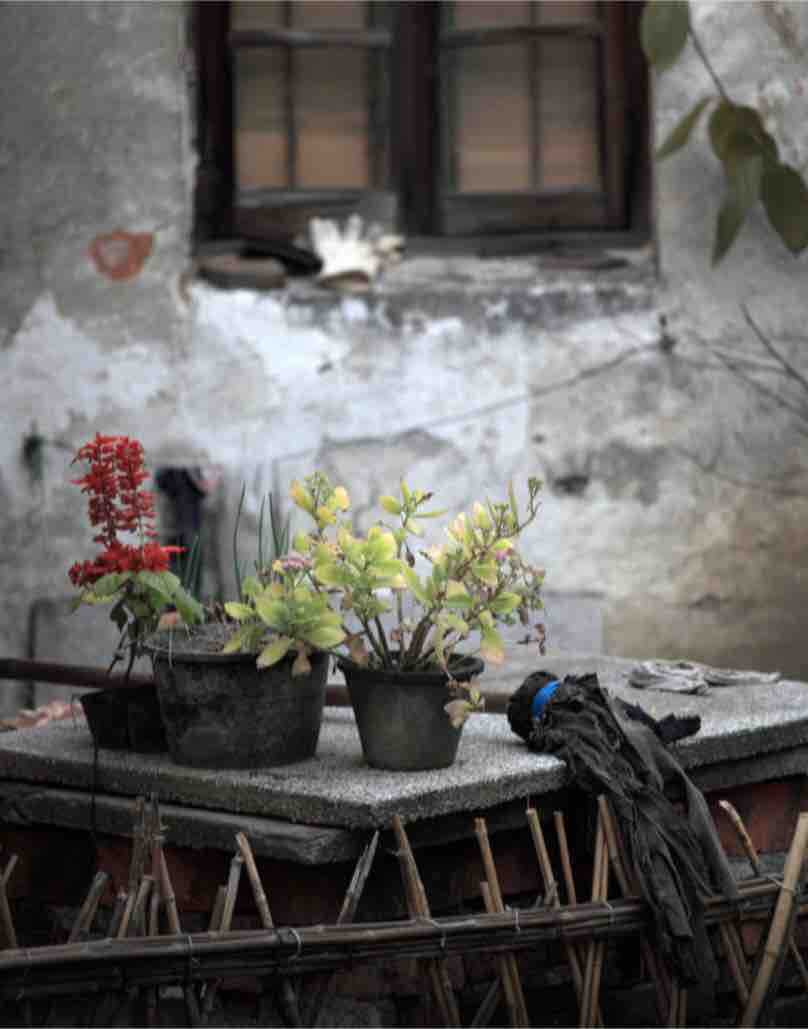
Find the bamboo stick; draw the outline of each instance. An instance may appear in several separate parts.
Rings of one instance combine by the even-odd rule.
[[[762,867],[758,853],[742,819],[736,808],[728,800],[720,800],[719,805],[728,816],[739,838],[756,877],[760,877],[762,873]],[[789,942],[789,953],[794,960],[806,991],[808,993],[808,969],[795,939],[791,938]]]
[[[230,931],[244,860],[241,854],[237,853],[231,858],[227,884],[226,884],[220,924],[216,931],[222,933],[226,933]],[[220,980],[206,983],[204,999],[200,1014],[202,1025],[206,1024],[213,1010]]]
[[[557,911],[561,906],[553,871],[537,811],[529,807],[526,814],[546,894],[553,896],[553,906]],[[578,953],[571,942],[564,940],[563,946],[571,974],[579,1006],[582,1000],[583,980],[583,974]]]
[[[594,1024],[598,1000],[604,943],[592,940],[587,946],[579,1024],[579,1029],[585,1029]],[[608,890],[608,852],[602,814],[599,812],[596,832],[592,886],[592,902],[598,902],[606,899]]]
[[[107,933],[107,938],[113,939],[117,937],[119,928],[127,902],[128,896],[125,890],[121,889],[117,893],[109,923]]]
[[[430,919],[431,915],[427,899],[407,833],[399,816],[395,815],[393,819],[393,829],[397,840],[399,861],[405,888],[408,909],[412,918]],[[425,963],[425,972],[431,986],[433,994],[446,1026],[459,1027],[461,1023],[459,1012],[445,961],[434,960]]]
[[[505,909],[489,839],[485,820],[478,817],[475,821],[475,831],[478,841],[487,883],[490,890],[493,909],[492,913],[504,913]],[[512,952],[505,956],[505,963],[512,983],[515,1008],[517,1020],[514,1024],[518,1026],[529,1026],[529,1020],[516,959]]]
[[[263,929],[272,929],[274,925],[269,905],[250,843],[245,834],[240,832],[236,836],[236,841],[242,859],[247,870],[249,880]],[[280,986],[280,1001],[288,1021],[294,1026],[300,1025],[301,1021],[297,995],[288,977],[283,977]]]
[[[220,885],[217,890],[208,926],[208,932],[218,932],[221,924],[221,918],[224,907],[226,888],[224,885]]]
[[[243,832],[238,832],[236,836],[237,845],[246,869],[263,929],[270,929],[274,926],[268,902],[249,841]]]
[[[2,885],[6,888],[18,862],[18,854],[12,854],[2,875]]]
[[[530,1024],[522,1018],[517,995],[517,987],[507,955],[497,955],[497,964],[499,971],[499,979],[512,1026],[517,1027]],[[491,889],[487,881],[483,880],[480,884],[480,890],[486,912],[490,914],[496,913],[496,906],[494,902]]]
[[[567,904],[572,905],[577,904],[577,898],[569,851],[563,811],[555,811],[553,815],[555,828],[559,846],[559,850],[562,867],[562,871],[567,893]]]
[[[229,932],[231,927],[244,860],[240,854],[235,854],[231,860],[221,924],[220,932]]]
[[[780,889],[772,921],[759,966],[752,985],[749,999],[739,1022],[739,1026],[754,1026],[769,990],[784,943],[789,939],[793,926],[793,917],[795,906],[795,892],[801,883],[803,862],[808,841],[808,813],[801,812],[787,857],[783,875],[783,883]]]
[[[6,947],[12,949],[17,949],[17,938],[13,919],[7,896],[5,881],[0,881],[0,927],[2,927],[3,934]]]
[[[102,870],[98,870],[95,875],[87,894],[71,929],[68,939],[69,943],[76,942],[83,934],[88,934],[95,916],[102,896],[109,880],[109,875]]]
[[[380,836],[377,829],[358,859],[344,897],[336,925],[350,924],[354,920],[376,853]],[[308,1024],[315,1029],[319,1020],[325,998],[334,979],[334,972],[319,977],[311,986],[312,1000],[308,1009]]]
[[[143,913],[147,907],[148,897],[151,889],[154,884],[154,878],[150,875],[144,875],[140,883],[131,915],[130,926],[139,927],[143,921]],[[141,932],[140,935],[146,935]]]

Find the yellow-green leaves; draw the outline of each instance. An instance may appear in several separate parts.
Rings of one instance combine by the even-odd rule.
[[[379,497],[379,503],[382,508],[389,513],[395,515],[399,515],[403,509],[401,505],[392,495],[384,495]]]
[[[647,60],[659,70],[665,70],[674,64],[686,44],[690,26],[689,5],[687,0],[648,0],[642,14],[640,24],[640,34],[641,44]]]
[[[257,668],[266,668],[271,666],[282,660],[292,646],[294,641],[289,636],[278,636],[271,643],[262,650],[257,659]]]
[[[445,602],[446,607],[453,609],[467,610],[473,606],[473,599],[463,583],[450,580],[447,584]]]
[[[340,511],[346,511],[350,505],[350,499],[347,490],[342,486],[337,486],[334,490],[332,496],[333,502]]]
[[[287,606],[282,599],[276,598],[268,595],[256,596],[254,601],[257,614],[265,624],[271,628],[279,629],[283,628],[286,620],[285,616],[287,611]]]
[[[496,629],[488,627],[483,627],[481,631],[481,635],[480,656],[484,659],[493,663],[502,663],[504,659],[504,643],[501,635]]]
[[[407,585],[417,600],[424,605],[428,604],[428,599],[426,591],[419,577],[408,565],[404,564],[402,570],[402,574]]]
[[[315,504],[314,499],[310,491],[299,482],[300,481],[294,480],[290,488],[290,495],[295,504],[303,510],[313,516],[315,512]]]
[[[521,598],[518,594],[506,591],[499,594],[490,604],[490,608],[496,615],[504,615],[509,614],[517,609],[521,602]]]
[[[246,619],[254,617],[255,612],[254,608],[246,604],[235,602],[227,602],[224,606],[227,614],[231,617],[238,621],[242,621]]]
[[[317,648],[325,650],[333,648],[342,643],[345,638],[345,634],[338,624],[321,624],[307,631],[303,634],[305,639]]]

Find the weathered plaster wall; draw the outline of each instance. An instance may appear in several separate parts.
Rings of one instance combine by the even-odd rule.
[[[801,617],[808,589],[801,572],[808,505],[801,422],[724,370],[705,345],[761,356],[737,308],[745,300],[776,343],[800,360],[805,310],[799,288],[806,262],[792,260],[756,214],[721,267],[711,271],[708,254],[722,173],[701,139],[658,169],[656,210],[663,280],[657,284],[647,264],[591,275],[547,273],[536,261],[407,260],[368,297],[340,298],[303,283],[262,296],[186,282],[194,169],[183,6],[169,3],[6,4],[0,10],[0,55],[5,83],[0,163],[2,275],[0,279],[0,375],[6,388],[0,414],[0,578],[3,583],[0,654],[23,655],[28,611],[34,598],[70,595],[65,567],[90,551],[78,490],[68,485],[70,452],[97,429],[138,435],[152,462],[217,462],[227,467],[230,510],[243,478],[248,481],[248,531],[262,492],[320,465],[347,484],[361,509],[403,474],[455,506],[536,473],[547,481],[543,514],[528,543],[547,568],[549,588],[600,606],[606,648],[612,653],[694,657],[807,674]],[[696,3],[696,25],[732,95],[765,103],[783,150],[805,172],[808,161],[805,109],[808,8],[802,4]],[[711,85],[693,53],[656,83],[656,127],[660,135]],[[89,613],[74,615],[75,638],[65,642],[62,627],[50,656],[104,659],[112,642],[90,631]],[[33,480],[21,462],[21,443],[33,420],[48,441],[43,481]],[[88,250],[99,237],[106,273]],[[135,242],[108,235],[119,229],[138,235]]]

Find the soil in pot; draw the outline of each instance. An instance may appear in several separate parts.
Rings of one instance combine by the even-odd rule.
[[[292,655],[268,669],[256,669],[256,654],[221,654],[221,648],[233,629],[213,623],[197,627],[165,630],[152,636],[143,647],[151,655],[161,711],[172,759],[178,764],[214,768],[258,768],[290,763],[311,757],[315,753],[321,725],[328,668],[328,654],[311,655],[312,671],[306,676],[291,677]]]
[[[345,659],[339,659],[338,664],[345,677],[352,703],[365,759],[371,767],[397,771],[416,771],[449,767],[455,760],[462,729],[453,727],[443,707],[451,698],[447,676],[440,671],[413,674],[361,667]],[[466,682],[482,673],[484,665],[478,658],[464,657],[456,660],[451,669],[456,681]]]
[[[98,690],[83,694],[80,699],[96,747],[118,750],[125,750],[143,753],[158,753],[167,751],[168,747],[156,690],[152,685],[127,688]]]

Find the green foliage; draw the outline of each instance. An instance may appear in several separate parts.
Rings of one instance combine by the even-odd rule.
[[[345,624],[345,643],[354,662],[412,672],[436,665],[449,673],[455,647],[475,633],[479,638],[479,654],[491,662],[504,659],[504,645],[497,624],[530,623],[530,611],[540,609],[543,572],[522,561],[514,540],[537,517],[540,482],[532,478],[528,484],[528,509],[522,519],[511,487],[507,503],[474,504],[471,513],[459,515],[444,528],[450,542],[418,551],[430,568],[426,575],[415,571],[414,541],[423,535],[421,521],[440,517],[444,512],[429,508],[432,494],[400,484],[400,496],[384,495],[379,500],[380,508],[395,521],[375,523],[364,536],[355,534],[350,522],[342,518],[349,501],[344,490],[334,489],[323,476],[314,476],[292,486],[292,499],[316,521],[313,532],[295,536],[295,546],[310,563],[314,583],[339,601],[340,612],[359,623],[355,631]],[[397,614],[395,629],[386,629],[380,616],[392,613],[391,597]]]
[[[641,43],[646,57],[650,63],[663,70],[673,65],[677,60],[687,41],[690,27],[689,5],[687,0],[648,0],[644,9],[640,26]]]
[[[717,264],[731,248],[750,211],[761,201],[770,224],[793,255],[798,255],[808,247],[808,188],[797,170],[781,163],[776,142],[766,130],[759,111],[752,107],[734,103],[716,76],[693,32],[687,0],[649,0],[644,9],[641,21],[641,40],[647,60],[660,72],[671,67],[680,55],[689,35],[693,39],[698,53],[717,86],[718,94],[701,99],[677,124],[657,152],[658,160],[670,156],[687,144],[702,114],[711,103],[715,105],[708,121],[708,136],[713,153],[724,167],[725,189],[717,216],[712,253],[712,264]]]
[[[456,646],[477,634],[479,654],[491,662],[504,659],[504,644],[498,625],[520,623],[530,627],[531,612],[540,609],[543,571],[524,562],[517,551],[516,539],[538,514],[539,480],[529,479],[527,509],[522,516],[512,486],[506,502],[474,504],[471,513],[459,515],[445,527],[448,543],[419,550],[429,571],[419,574],[411,546],[423,533],[422,522],[445,514],[431,507],[432,494],[400,484],[400,496],[381,496],[379,505],[392,522],[378,521],[364,534],[355,533],[347,513],[351,502],[344,487],[333,487],[325,475],[317,473],[291,485],[290,498],[312,520],[311,530],[294,535],[294,552],[277,556],[268,569],[259,562],[256,575],[242,579],[239,600],[225,604],[226,613],[237,625],[223,650],[255,652],[258,667],[269,667],[293,654],[292,675],[308,674],[313,651],[342,653],[358,664],[407,671],[439,667],[450,675]],[[456,694],[446,706],[447,715],[458,725],[483,704],[476,684],[451,683]],[[274,537],[274,548],[288,544],[288,521],[282,537]],[[395,613],[394,628],[385,628],[381,617]],[[543,628],[536,624],[536,641],[543,641]]]

